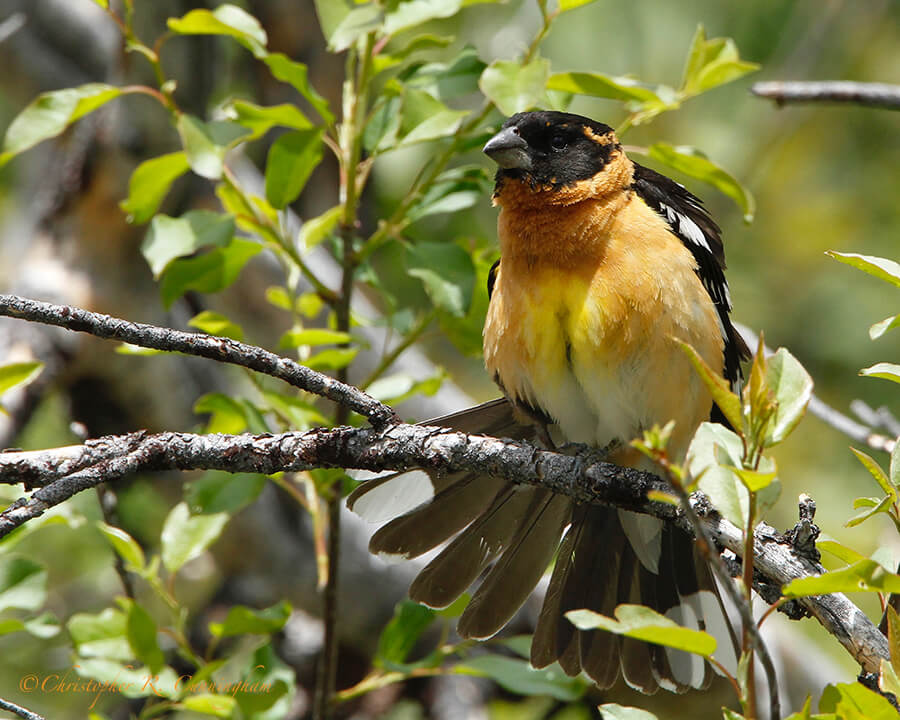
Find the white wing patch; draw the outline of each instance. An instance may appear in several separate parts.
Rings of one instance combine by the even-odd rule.
[[[660,203],[660,209],[665,212],[667,220],[672,227],[676,228],[680,236],[707,251],[712,252],[704,234],[693,220],[664,203]]]

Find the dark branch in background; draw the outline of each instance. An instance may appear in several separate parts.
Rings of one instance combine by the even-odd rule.
[[[426,468],[449,472],[466,471],[484,472],[517,482],[545,487],[584,503],[613,505],[673,521],[693,535],[693,528],[680,508],[646,499],[649,491],[671,492],[671,485],[651,474],[598,461],[595,449],[569,456],[542,450],[526,443],[459,433],[436,427],[399,424],[379,429],[346,427],[261,436],[197,435],[185,433],[133,434],[107,438],[57,450],[0,453],[0,483],[26,482],[33,487],[39,477],[49,481],[30,496],[17,501],[0,514],[0,537],[85,489],[138,471],[208,469],[269,474],[280,471],[301,471],[321,466],[373,470]],[[881,659],[889,657],[887,640],[855,605],[840,594],[799,599],[799,603],[821,622],[868,672],[877,672]],[[756,529],[754,567],[767,584],[780,587],[791,580],[823,573],[825,569],[804,551],[807,542],[798,542],[797,546],[762,524]],[[743,550],[742,530],[719,516],[700,493],[693,495],[692,504],[711,540],[741,557]]]
[[[45,720],[44,717],[25,708],[4,699],[0,698],[0,709],[10,712],[25,720]]]
[[[847,103],[884,109],[900,110],[900,86],[883,83],[868,83],[844,81],[801,82],[797,81],[777,81],[775,82],[760,82],[753,85],[751,90],[755,95],[774,100],[779,106],[791,103]]]
[[[197,333],[184,332],[125,320],[68,306],[51,304],[11,295],[0,294],[0,315],[57,326],[135,345],[164,351],[179,352],[245,367],[280,379],[298,388],[326,398],[363,415],[376,427],[396,420],[392,409],[356,388],[314,371],[293,361],[257,347],[226,338]]]

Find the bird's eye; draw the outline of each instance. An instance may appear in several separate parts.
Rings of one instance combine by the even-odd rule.
[[[566,137],[560,134],[556,134],[551,137],[550,143],[551,147],[555,150],[561,150],[565,149],[568,143]]]

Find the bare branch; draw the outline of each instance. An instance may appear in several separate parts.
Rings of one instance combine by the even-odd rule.
[[[678,507],[646,500],[649,490],[671,492],[671,487],[655,475],[598,461],[596,451],[588,448],[571,456],[538,449],[528,443],[459,433],[438,427],[398,424],[379,429],[342,427],[271,435],[196,435],[187,433],[133,434],[103,439],[54,451],[0,453],[0,482],[13,483],[28,480],[31,485],[44,469],[52,481],[0,512],[0,537],[84,489],[141,470],[206,469],[267,474],[324,467],[356,468],[376,471],[422,468],[448,472],[473,471],[506,478],[512,481],[546,487],[584,503],[613,505],[673,521],[693,535],[692,525]],[[855,605],[840,594],[798,600],[869,672],[877,672],[881,658],[890,657],[886,639]],[[824,567],[764,524],[756,528],[754,566],[758,574],[777,588],[794,579],[824,573]],[[701,494],[693,495],[691,502],[711,539],[740,557],[744,550],[741,530],[718,515]]]
[[[883,83],[869,83],[841,81],[802,82],[798,81],[780,81],[776,82],[758,82],[751,87],[751,92],[758,96],[774,100],[779,105],[804,102],[847,103],[864,106],[895,110],[900,109],[900,86]]]
[[[152,325],[132,322],[78,308],[41,302],[12,295],[0,294],[0,315],[53,325],[107,339],[114,339],[144,347],[193,355],[241,366],[275,377],[303,390],[322,396],[363,415],[376,427],[396,420],[393,410],[356,388],[263,349],[227,338],[179,331]]]
[[[23,707],[9,701],[0,698],[0,709],[10,712],[25,720],[45,720],[44,717]]]

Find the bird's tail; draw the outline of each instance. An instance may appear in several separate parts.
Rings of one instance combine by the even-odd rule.
[[[466,472],[443,475],[398,473],[362,484],[348,499],[349,507],[371,521],[400,514],[378,530],[369,542],[372,553],[412,558],[446,544],[411,584],[410,598],[433,608],[449,606],[480,577],[484,576],[458,623],[458,633],[465,638],[487,638],[499,631],[523,604],[555,556],[556,561],[532,643],[531,664],[541,668],[557,660],[570,676],[583,670],[603,688],[612,686],[621,671],[628,684],[649,694],[661,687],[681,693],[689,687],[705,687],[711,679],[709,667],[701,658],[600,631],[580,631],[563,616],[566,611],[587,608],[611,617],[619,603],[642,603],[686,626],[704,629],[713,617],[726,626],[716,586],[703,561],[696,557],[693,541],[681,531],[652,518],[598,506],[581,505],[545,489],[520,485],[501,479]],[[426,423],[465,432],[533,440],[535,428],[517,422],[508,401],[500,399]]]

